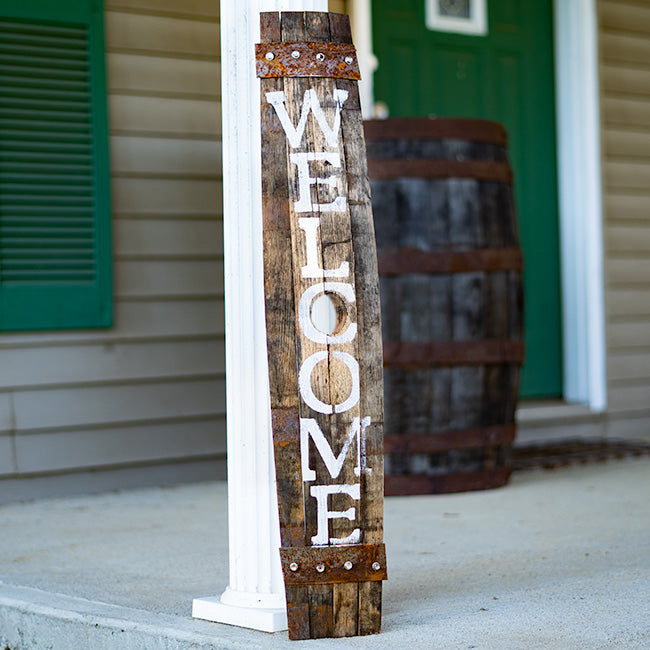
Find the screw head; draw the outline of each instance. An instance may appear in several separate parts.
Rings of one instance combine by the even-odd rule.
[[[300,52],[296,50],[294,50],[291,54],[291,56],[295,59],[299,58],[300,56]]]
[[[344,568],[347,570],[351,570],[353,566],[353,563],[349,560],[344,563]]]
[[[372,567],[373,570],[377,571],[381,569],[381,566],[379,562],[373,562]]]
[[[354,61],[352,57],[351,56],[347,56],[346,58],[345,56],[345,63],[349,65],[351,65],[353,62]]]
[[[324,564],[320,564],[316,566],[316,570],[320,573],[323,573],[325,570],[325,566]]]
[[[275,55],[271,52],[267,52],[265,56],[266,60],[270,61],[274,59],[275,57]]]
[[[297,563],[293,562],[289,565],[289,567],[292,572],[296,572],[298,569],[299,568]]]
[[[325,59],[325,54],[321,53],[317,53],[316,55],[316,59],[319,61],[324,61]]]

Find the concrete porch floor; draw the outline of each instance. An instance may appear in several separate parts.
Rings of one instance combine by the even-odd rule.
[[[650,458],[639,458],[557,469],[518,472],[508,487],[490,491],[452,495],[388,498],[384,510],[389,566],[389,580],[385,583],[383,633],[375,637],[289,642],[286,632],[271,634],[190,619],[192,598],[221,594],[228,581],[225,483],[210,483],[0,506],[0,648],[14,650],[186,650],[276,648],[414,648],[519,650],[541,648],[633,649],[650,648]]]

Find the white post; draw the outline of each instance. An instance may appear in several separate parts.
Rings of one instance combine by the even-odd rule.
[[[194,599],[193,617],[272,632],[287,628],[283,582],[278,551],[280,541],[271,429],[264,305],[261,188],[260,83],[255,74],[254,44],[259,42],[259,15],[261,11],[327,11],[327,0],[223,0],[221,6],[224,220],[224,251],[226,318],[227,423],[229,541],[230,582],[222,596]]]
[[[561,226],[564,336],[564,392],[566,401],[587,403],[593,411],[604,411],[607,406],[604,290],[600,132],[598,72],[597,17],[595,0],[555,0],[555,28],[560,222]]]

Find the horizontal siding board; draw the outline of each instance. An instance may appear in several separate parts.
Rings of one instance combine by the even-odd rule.
[[[223,230],[221,221],[213,220],[159,220],[158,219],[115,219],[114,224],[114,242],[121,258],[128,257],[204,257],[208,256],[213,258],[221,256],[223,251]]]
[[[14,416],[12,400],[12,395],[8,393],[4,393],[0,392],[0,434],[4,434],[13,431],[14,427]]]
[[[603,92],[607,93],[624,94],[646,96],[650,95],[650,66],[648,69],[630,68],[610,64],[601,66],[601,82]]]
[[[650,351],[650,315],[647,319],[628,320],[624,322],[610,322],[607,337],[610,350],[636,348],[646,348]]]
[[[648,208],[648,203],[649,199],[648,195],[615,193],[610,190],[606,194],[604,198],[604,209],[608,220],[629,220],[644,221],[650,224],[650,211]]]
[[[20,472],[29,473],[48,472],[140,462],[152,462],[177,458],[208,456],[225,453],[225,418],[212,418],[207,420],[193,421],[179,421],[137,426],[115,427],[91,430],[20,435],[16,437],[16,451],[17,465]]]
[[[134,297],[147,298],[156,297],[205,296],[223,296],[223,263],[216,261],[175,261],[118,261],[115,265],[115,286],[117,295],[121,297]]]
[[[608,226],[606,230],[606,247],[609,252],[614,253],[646,253],[650,254],[650,222],[647,226],[624,226],[618,225],[612,226]]]
[[[13,437],[0,435],[0,476],[5,475],[10,475],[16,472],[16,467],[14,464],[14,446]]]
[[[616,190],[640,190],[645,191],[650,190],[650,164],[643,162],[626,162],[614,161],[610,159],[605,164],[605,177],[607,187]],[[650,102],[648,108],[650,113]]]
[[[606,126],[612,125],[623,126],[627,128],[634,128],[634,127],[646,129],[650,128],[650,119],[649,102],[644,99],[614,97],[605,95],[602,101],[602,113],[603,121]]]
[[[107,60],[109,92],[113,93],[186,95],[191,96],[218,99],[221,94],[221,67],[219,62],[187,59],[177,59],[169,57],[158,57],[135,54],[108,53]]]
[[[611,289],[607,292],[606,301],[610,316],[619,317],[626,315],[634,317],[650,315],[650,287],[644,289],[632,288],[625,288]]]
[[[165,17],[108,11],[105,16],[107,51],[129,51],[218,59],[220,52],[220,35],[218,23],[211,21],[182,19],[175,17]]]
[[[202,380],[98,386],[88,386],[73,388],[56,388],[41,390],[15,391],[14,398],[17,432],[78,428],[115,423],[144,423],[148,425],[153,421],[163,421],[171,418],[210,417],[225,413],[225,381],[221,379],[206,379]]]
[[[207,215],[215,217],[222,214],[222,181],[209,180],[138,178],[125,178],[119,177],[113,179],[113,206],[115,215],[151,215],[194,216]]]
[[[122,9],[134,11],[168,13],[210,18],[219,19],[219,3],[215,0],[184,0],[181,2],[178,0],[106,0],[104,2],[106,9]]]
[[[111,129],[113,133],[154,134],[175,137],[200,136],[204,139],[219,139],[221,134],[221,113],[220,104],[213,100],[184,99],[163,97],[143,97],[113,94],[109,98]]]
[[[85,383],[150,381],[157,378],[174,379],[221,374],[225,373],[225,352],[222,340],[201,340],[168,342],[104,344],[100,345],[65,346],[4,349],[2,353],[3,363],[0,367],[0,389],[63,385],[81,385]]]
[[[600,34],[600,48],[603,61],[608,62],[616,61],[623,63],[627,63],[647,67],[650,60],[650,41],[647,34],[646,35],[604,31]]]
[[[650,6],[633,2],[629,3],[618,1],[604,1],[599,2],[599,18],[601,27],[607,31],[614,30],[618,31],[637,32],[643,34],[650,35]]]
[[[94,342],[110,343],[126,341],[142,341],[164,339],[222,337],[224,333],[224,305],[222,297],[190,300],[182,297],[176,300],[167,298],[160,301],[150,300],[118,300],[115,304],[115,327],[110,330],[93,330],[55,333],[51,332],[37,333],[5,333],[0,340],[0,350],[16,346],[29,347],[49,345],[82,344]],[[0,415],[2,412],[2,400],[0,396]]]
[[[650,351],[636,350],[634,351],[616,351],[610,352],[608,363],[608,376],[611,381],[625,381],[640,380],[650,383]]]
[[[220,178],[222,170],[221,143],[215,140],[203,140],[172,139],[156,137],[114,136],[110,138],[112,168],[113,174],[125,175],[132,174],[140,174],[187,177],[194,176]]]
[[[606,155],[610,159],[618,157],[632,157],[643,159],[647,165],[650,165],[650,130],[646,131],[632,130],[623,130],[610,128],[603,132],[603,148]]]
[[[608,395],[608,407],[611,412],[648,412],[650,401],[650,383],[617,384],[610,381]]]
[[[650,288],[650,259],[643,257],[634,257],[630,256],[625,258],[610,258],[607,265],[608,277],[609,281],[616,284],[632,286],[637,285],[644,285]]]

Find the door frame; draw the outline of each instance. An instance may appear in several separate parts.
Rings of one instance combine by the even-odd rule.
[[[566,402],[586,404],[593,411],[604,411],[607,407],[603,232],[598,49],[598,28],[596,0],[554,0],[554,21],[558,188],[560,231],[564,359],[563,368],[563,396]],[[371,0],[349,0],[353,34],[363,79],[360,85],[362,112],[365,118],[372,116],[373,98],[372,75],[378,64],[373,53],[371,23]]]

